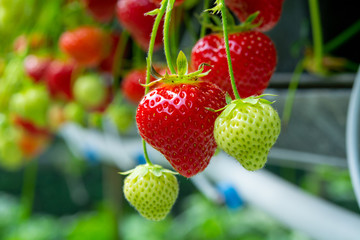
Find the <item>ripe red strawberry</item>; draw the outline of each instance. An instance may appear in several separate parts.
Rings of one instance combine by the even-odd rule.
[[[145,88],[140,84],[145,84],[146,80],[146,68],[142,69],[135,69],[131,71],[126,75],[122,81],[121,88],[123,94],[126,99],[135,104],[138,105],[145,93]],[[165,68],[156,68],[157,71],[161,74],[165,72]],[[157,80],[153,77],[151,77],[150,80],[151,82]],[[155,86],[151,87],[154,88]]]
[[[61,36],[59,41],[59,45],[62,51],[66,53],[72,58],[80,65],[92,67],[97,65],[107,56],[111,42],[109,35],[100,28],[89,26],[83,26],[75,29],[71,31],[64,32]]]
[[[235,15],[243,22],[252,14],[259,11],[259,15],[258,16],[253,23],[258,23],[261,21],[260,27],[259,25],[255,30],[263,31],[267,31],[273,28],[278,22],[281,15],[282,9],[282,5],[284,0],[225,0],[226,4]]]
[[[272,75],[275,70],[277,59],[275,46],[269,37],[260,32],[252,31],[229,34],[230,53],[232,60],[233,69],[236,85],[240,95],[243,98],[254,95],[260,95],[265,90]],[[205,70],[212,70],[209,74],[203,78],[214,83],[234,97],[228,72],[228,67],[225,46],[223,36],[219,34],[212,34],[206,36],[198,41],[192,50],[192,63],[194,68],[197,68],[200,64],[205,63],[212,65],[213,67],[205,66]]]
[[[149,16],[143,15],[146,13],[157,8],[158,6],[149,0],[119,0],[117,4],[117,8],[116,10],[118,19],[122,26],[128,30],[135,41],[146,51],[149,46],[150,37],[155,19],[155,16]],[[156,38],[155,42],[154,49],[159,49],[162,45],[163,35],[162,31],[163,21],[160,25]]]
[[[113,16],[115,11],[115,7],[117,0],[83,0],[88,10],[95,19],[101,22],[107,22],[111,20]]]
[[[66,62],[59,60],[55,60],[48,66],[45,77],[48,89],[52,97],[57,98],[68,100],[73,99],[72,87],[73,83],[72,78],[75,73],[76,67],[74,63],[70,62]]]
[[[182,4],[185,0],[175,0],[174,6],[178,6]],[[158,5],[160,5],[162,1],[163,0],[149,0],[152,2]]]
[[[215,152],[217,146],[214,139],[213,132],[214,124],[216,117],[221,113],[212,112],[205,108],[219,109],[225,106],[225,101],[224,92],[215,85],[208,82],[198,81],[185,84],[181,83],[165,83],[144,96],[137,109],[136,120],[140,134],[149,144],[162,153],[175,169],[182,175],[188,178],[204,170]]]
[[[30,55],[26,57],[24,61],[24,66],[26,74],[35,82],[38,82],[43,79],[44,76],[49,65],[50,65],[51,61],[49,58],[43,57],[39,57],[35,55]]]

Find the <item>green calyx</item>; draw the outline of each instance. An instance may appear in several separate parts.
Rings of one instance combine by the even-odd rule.
[[[262,94],[264,95],[255,96],[251,96],[247,98],[231,100],[232,99],[228,97],[226,98],[227,104],[224,108],[217,110],[214,111],[223,111],[221,115],[224,117],[230,116],[233,109],[243,104],[248,104],[255,105],[260,103],[263,104],[270,104],[275,103],[263,98],[265,96],[275,96],[277,95],[269,94]]]
[[[140,179],[149,173],[150,173],[158,177],[162,176],[165,173],[174,174],[172,175],[176,175],[179,173],[163,168],[162,166],[154,164],[150,165],[151,164],[143,164],[135,167],[135,168],[125,172],[119,172],[119,174],[125,175],[129,175],[128,177],[132,178],[130,179],[138,178]]]
[[[262,19],[256,23],[254,23],[257,19],[260,12],[259,11],[255,12],[249,16],[246,20],[238,25],[236,25],[234,20],[230,12],[229,12],[226,7],[226,16],[228,20],[228,24],[227,29],[228,29],[228,33],[235,33],[248,31],[253,29],[256,28],[261,25],[262,21]],[[202,23],[205,27],[210,29],[214,32],[220,33],[224,30],[223,29],[222,23],[220,19],[216,14],[220,13],[223,6],[222,7],[222,3],[220,0],[216,0],[215,2],[215,6],[212,8],[205,10],[205,12],[209,12],[211,13],[210,17],[214,24],[205,22]],[[208,13],[203,13],[206,14]]]
[[[199,65],[199,66],[198,70],[194,72],[188,73],[188,63],[187,59],[185,55],[181,50],[177,58],[177,74],[170,74],[167,72],[163,75],[159,74],[152,66],[151,72],[152,76],[156,78],[157,80],[152,82],[148,84],[140,84],[145,87],[149,87],[154,85],[158,83],[175,84],[183,83],[187,83],[191,84],[197,82],[199,78],[206,76],[210,71],[211,70],[204,72],[204,66],[208,66],[210,65],[204,63]]]

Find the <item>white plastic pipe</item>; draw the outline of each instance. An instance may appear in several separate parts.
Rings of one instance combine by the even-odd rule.
[[[245,200],[251,204],[261,209],[291,228],[299,230],[307,234],[314,239],[327,240],[360,240],[360,216],[314,196],[310,195],[299,188],[264,170],[253,172],[249,172],[245,170],[234,160],[224,154],[218,154],[211,162],[204,174],[215,181],[222,181],[231,182]]]
[[[360,139],[359,141],[360,135],[360,131],[359,127],[360,123],[360,68],[359,68],[353,87],[352,93],[350,97],[347,119],[346,138],[346,146],[348,162],[349,169],[354,190],[357,200],[359,206],[360,208]]]
[[[314,239],[325,240],[360,240],[360,215],[354,213],[344,209],[324,200],[308,194],[296,186],[265,170],[253,172],[249,172],[243,169],[240,164],[225,154],[221,153],[212,159],[210,164],[200,176],[204,176],[216,182],[230,182],[245,200],[251,204],[261,209],[291,228],[296,229],[303,232]],[[73,149],[77,148],[80,152],[90,146],[95,148],[101,159],[114,164],[122,170],[127,170],[133,167],[136,163],[132,160],[138,154],[142,152],[141,140],[137,138],[133,139],[122,139],[120,142],[117,137],[109,135],[105,136],[99,132],[93,131],[90,134],[88,130],[82,129],[69,125],[62,130],[61,134],[67,141]],[[169,166],[168,162],[164,159],[160,153],[149,147],[149,154],[152,160],[163,165]]]

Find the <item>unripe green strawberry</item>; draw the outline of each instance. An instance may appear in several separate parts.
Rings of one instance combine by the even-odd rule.
[[[232,101],[215,121],[214,136],[219,148],[223,149],[227,153],[238,160],[245,169],[252,171],[258,170],[265,165],[270,148],[274,145],[280,133],[281,127],[280,119],[277,112],[272,107],[269,101],[256,97],[248,97],[250,98],[236,100]]]
[[[112,103],[107,110],[106,115],[115,126],[120,133],[126,133],[133,124],[134,122],[134,116],[135,114],[132,108],[125,105],[113,104]]]
[[[0,166],[8,170],[15,170],[22,166],[23,162],[23,157],[20,149],[17,143],[19,136],[19,132],[15,127],[11,125],[9,120],[6,115],[0,113]]]
[[[82,76],[77,79],[74,85],[74,91],[75,99],[86,108],[91,108],[96,107],[103,102],[106,97],[106,87],[104,82],[101,76],[96,74],[88,74],[83,76]]]
[[[10,101],[9,106],[10,112],[22,118],[32,122],[36,125],[41,127],[46,126],[47,122],[47,113],[50,103],[50,101],[47,90],[42,86],[35,86],[26,89],[13,95]]]
[[[70,121],[81,125],[84,124],[86,115],[85,109],[77,103],[75,102],[70,102],[65,106],[64,111],[65,119],[68,121]]]
[[[177,179],[170,170],[167,170],[158,165],[150,165],[146,164],[144,165],[140,165],[129,172],[131,174],[126,177],[124,185],[124,193],[126,198],[142,216],[150,220],[159,221],[165,218],[174,204],[177,198],[179,189]]]

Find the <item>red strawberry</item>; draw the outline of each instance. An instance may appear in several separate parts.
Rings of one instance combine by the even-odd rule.
[[[26,57],[24,61],[24,66],[26,74],[35,82],[40,82],[38,81],[42,80],[51,61],[49,58],[34,56],[36,55],[30,55]]]
[[[96,20],[103,22],[107,22],[111,20],[114,14],[115,8],[115,7],[117,0],[83,0],[89,12],[93,15]]]
[[[219,109],[226,105],[224,92],[215,85],[208,82],[198,81],[185,84],[181,83],[165,83],[144,96],[137,109],[136,120],[140,134],[149,144],[162,153],[175,169],[182,175],[188,178],[204,170],[208,164],[217,147],[213,134],[214,124],[215,120],[220,113],[207,110],[206,108]]]
[[[118,19],[122,26],[128,30],[136,42],[146,51],[149,46],[150,37],[155,19],[155,16],[149,16],[143,15],[146,13],[157,8],[158,6],[149,0],[119,0],[117,4],[117,8],[116,10]],[[162,32],[163,21],[160,25],[156,38],[154,48],[157,49],[162,46],[162,42],[163,36]]]
[[[146,80],[146,68],[142,69],[135,69],[131,71],[126,75],[122,81],[121,88],[123,94],[126,99],[135,104],[138,105],[145,93],[145,88],[140,84],[145,84]],[[163,68],[156,68],[156,69],[160,74],[165,73],[165,69]],[[151,82],[157,80],[153,77],[151,77],[150,80]]]
[[[253,23],[259,23],[261,20],[261,24],[256,29],[260,31],[267,31],[273,28],[278,22],[281,15],[283,0],[225,0],[226,4],[235,15],[243,22],[252,14],[258,11],[260,12],[259,14]]]
[[[58,60],[54,60],[49,66],[46,72],[45,76],[48,89],[50,93],[54,98],[58,98],[62,99],[69,100],[73,99],[72,86],[73,85],[72,76],[75,72],[76,68],[75,64],[71,62],[65,62]]]
[[[47,136],[50,135],[50,132],[48,128],[44,127],[40,127],[35,124],[29,120],[28,120],[16,115],[15,114],[12,118],[14,125],[22,129],[29,134],[34,136],[37,135]]]
[[[185,1],[183,0],[175,0],[174,6],[178,6],[180,5]],[[152,2],[158,5],[160,5],[162,1],[163,0],[149,0]]]
[[[92,67],[97,65],[107,56],[111,42],[109,35],[100,28],[89,26],[83,26],[74,30],[65,32],[61,36],[59,42],[60,48],[77,62],[81,65],[86,66]]]
[[[236,33],[229,35],[230,52],[232,60],[233,70],[237,88],[241,97],[244,98],[254,95],[260,95],[265,90],[272,75],[275,70],[277,60],[275,47],[271,39],[261,32],[251,31]],[[228,67],[225,46],[223,36],[219,34],[211,34],[199,40],[192,50],[192,64],[195,69],[202,63],[209,63],[212,67],[205,66],[205,70],[212,70],[209,74],[203,78],[214,83],[234,97],[228,72]]]

